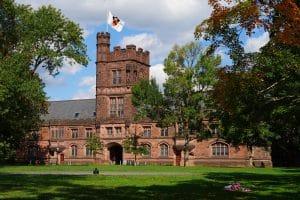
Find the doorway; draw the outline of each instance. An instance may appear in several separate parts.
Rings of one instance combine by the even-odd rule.
[[[121,145],[117,143],[110,143],[109,145],[108,143],[109,157],[109,158],[111,162],[112,163],[116,165],[121,165],[123,160],[123,149]]]

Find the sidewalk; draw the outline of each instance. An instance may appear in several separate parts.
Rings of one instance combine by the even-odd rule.
[[[92,170],[90,171],[11,171],[1,172],[0,170],[0,174],[28,174],[47,175],[94,175]],[[128,172],[124,171],[124,172],[119,171],[115,172],[111,171],[101,171],[100,169],[99,175],[185,175],[192,174],[194,173],[186,172],[131,172],[133,171]]]

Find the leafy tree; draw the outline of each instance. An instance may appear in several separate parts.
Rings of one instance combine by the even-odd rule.
[[[134,155],[134,163],[136,166],[137,162],[137,155],[145,155],[149,153],[147,148],[143,145],[139,144],[139,140],[140,136],[138,136],[136,132],[133,134],[129,134],[131,135],[126,136],[125,140],[123,141],[124,147],[126,153],[133,153]]]
[[[168,77],[164,85],[164,94],[160,93],[158,86],[155,85],[155,81],[151,80],[150,82],[143,81],[133,87],[133,104],[138,108],[138,113],[146,116],[159,122],[157,124],[163,127],[173,126],[180,131],[175,133],[175,147],[176,145],[176,139],[184,140],[184,144],[182,148],[178,149],[177,153],[184,152],[184,165],[185,167],[189,152],[192,148],[189,142],[197,136],[200,138],[204,138],[208,136],[206,133],[204,126],[203,121],[208,116],[209,110],[205,104],[208,100],[208,92],[216,82],[215,77],[215,69],[220,63],[220,57],[209,56],[205,56],[201,48],[199,43],[191,42],[181,47],[176,44],[164,62],[165,67],[164,70],[168,76]]]
[[[39,67],[44,68],[52,75],[56,75],[66,61],[72,64],[77,63],[83,65],[87,65],[88,59],[86,53],[86,46],[83,42],[83,33],[81,28],[76,24],[63,16],[61,11],[49,6],[44,6],[35,10],[27,5],[18,5],[12,0],[4,0],[0,2],[0,106],[0,143],[15,149],[29,131],[37,129],[40,122],[40,115],[45,114],[47,109],[46,98],[45,94],[43,90],[44,84],[36,73]]]
[[[211,16],[196,27],[195,35],[197,38],[202,37],[211,42],[210,53],[216,51],[219,47],[223,45],[229,49],[228,54],[233,61],[233,65],[218,73],[218,82],[215,88],[214,97],[224,129],[223,134],[228,140],[237,143],[242,142],[250,147],[254,145],[270,145],[272,142],[272,149],[286,156],[279,156],[280,157],[290,157],[286,155],[294,155],[300,153],[299,126],[296,121],[299,121],[299,75],[300,67],[299,63],[300,37],[300,16],[299,1],[289,0],[259,1],[250,1],[227,0],[223,1],[215,0],[208,0],[213,9]],[[257,53],[245,53],[241,33],[245,33],[251,37],[254,32],[262,29],[269,33],[270,39],[268,43]],[[278,156],[273,154],[273,158]],[[297,156],[294,156],[294,161]]]
[[[28,66],[23,58],[23,55],[14,54],[13,56],[5,59],[0,59],[0,64],[1,68],[0,73],[0,143],[5,144],[13,149],[17,148],[20,143],[28,132],[38,129],[40,122],[40,115],[46,113],[47,109],[47,105],[44,90],[43,92],[44,85],[37,75],[32,76],[31,72],[28,70]]]
[[[51,6],[43,6],[35,10],[27,5],[21,5],[15,4],[13,0],[3,0],[1,6],[2,6],[1,13],[2,17],[1,24],[2,29],[0,42],[2,40],[1,51],[3,57],[9,56],[15,52],[18,52],[26,56],[30,61],[29,67],[33,74],[40,67],[44,67],[52,74],[56,73],[63,65],[66,60],[71,64],[77,63],[86,66],[88,62],[86,52],[86,46],[83,42],[83,31],[77,24],[64,17],[60,10],[55,9]]]
[[[96,159],[96,155],[98,154],[102,154],[104,146],[104,144],[100,138],[93,134],[92,136],[88,138],[87,148],[91,150],[93,154],[94,159]]]

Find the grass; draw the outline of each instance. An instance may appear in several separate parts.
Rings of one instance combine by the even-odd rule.
[[[0,166],[0,199],[108,199],[212,199],[300,199],[300,168],[230,168],[196,167],[173,167],[151,166],[97,166],[101,171],[114,172],[112,171],[167,172],[188,172],[191,174],[163,175],[100,175],[96,176],[92,175],[57,175],[11,174],[7,172],[30,171],[91,171],[96,166]],[[234,181],[239,181],[242,186],[251,188],[253,192],[236,192],[224,191],[223,187]]]

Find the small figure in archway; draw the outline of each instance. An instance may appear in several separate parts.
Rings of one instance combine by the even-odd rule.
[[[97,175],[98,173],[99,175],[99,170],[96,168],[93,170],[93,174]]]

